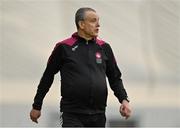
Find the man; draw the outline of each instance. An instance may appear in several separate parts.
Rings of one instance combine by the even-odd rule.
[[[106,75],[107,77],[111,88],[121,104],[120,107],[120,112],[123,117],[128,118],[131,114],[131,110],[129,104],[128,98],[121,79],[121,74],[116,63],[112,50],[109,44],[108,44],[102,40],[97,39],[98,34],[100,25],[99,24],[99,18],[95,10],[91,8],[80,8],[76,13],[75,17],[75,21],[77,28],[77,32],[75,33],[69,38],[58,43],[55,47],[50,57],[49,58],[47,66],[39,84],[36,95],[34,99],[33,107],[30,113],[31,120],[37,123],[37,119],[40,117],[43,100],[51,85],[53,81],[55,74],[60,71],[61,77],[61,97],[62,95],[60,106],[61,112],[63,112],[62,116],[63,122],[62,126],[65,127],[105,127],[106,118],[105,116],[105,112],[107,97],[107,92]]]

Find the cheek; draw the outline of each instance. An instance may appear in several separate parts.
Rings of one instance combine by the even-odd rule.
[[[94,31],[96,27],[94,26],[96,25],[92,25],[88,28],[92,31]]]
[[[86,25],[86,27],[84,28],[84,32],[85,31],[90,34],[90,33],[93,34],[95,29],[94,30],[95,26],[94,24],[90,24]]]
[[[94,27],[90,25],[86,27],[85,30],[85,31],[89,31],[90,32],[91,30],[92,32]]]

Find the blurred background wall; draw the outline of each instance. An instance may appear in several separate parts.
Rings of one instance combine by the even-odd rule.
[[[131,101],[131,105],[133,109],[133,116],[128,120],[124,120],[119,113],[119,105],[118,100],[114,97],[113,92],[109,89],[107,113],[107,126],[126,126],[149,127],[157,126],[158,127],[180,127],[180,36],[180,2],[176,0],[93,0],[27,0],[0,0],[0,127],[7,126],[26,127],[41,127],[45,126],[50,127],[59,125],[59,111],[60,89],[60,74],[56,75],[54,82],[49,92],[45,97],[42,112],[42,116],[39,120],[39,124],[33,124],[29,118],[29,114],[37,86],[44,70],[49,56],[56,43],[70,36],[76,29],[74,22],[74,15],[77,9],[84,6],[94,8],[98,13],[100,17],[100,30],[99,37],[111,44],[118,64],[121,70],[124,83]]]

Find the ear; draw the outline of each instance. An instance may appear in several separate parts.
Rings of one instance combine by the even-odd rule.
[[[84,29],[84,22],[82,21],[80,21],[78,22],[79,26],[80,29]]]

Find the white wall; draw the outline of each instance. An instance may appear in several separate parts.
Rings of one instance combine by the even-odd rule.
[[[57,42],[68,37],[76,30],[74,22],[74,15],[77,9],[84,6],[92,7],[96,10],[100,17],[100,32],[99,37],[105,40],[111,44],[119,66],[123,74],[124,83],[131,100],[131,104],[134,110],[134,114],[130,120],[138,120],[140,126],[164,126],[164,122],[168,126],[180,126],[178,119],[180,114],[180,64],[180,48],[179,44],[180,38],[180,2],[176,0],[98,0],[94,1],[90,0],[12,0],[1,0],[0,4],[0,91],[1,117],[0,126],[55,126],[58,122],[58,113],[60,89],[59,75],[57,75],[51,89],[45,99],[44,104],[43,114],[38,125],[33,124],[29,119],[29,114],[37,86],[44,70],[49,56],[53,48]],[[109,91],[107,115],[109,119],[119,117],[118,109],[119,103],[113,95],[110,89]],[[164,114],[167,111],[172,111],[174,115],[168,112]],[[54,119],[54,125],[50,118]],[[153,110],[159,110],[158,112]],[[113,114],[110,113],[112,110]],[[52,115],[57,112],[57,114]]]

